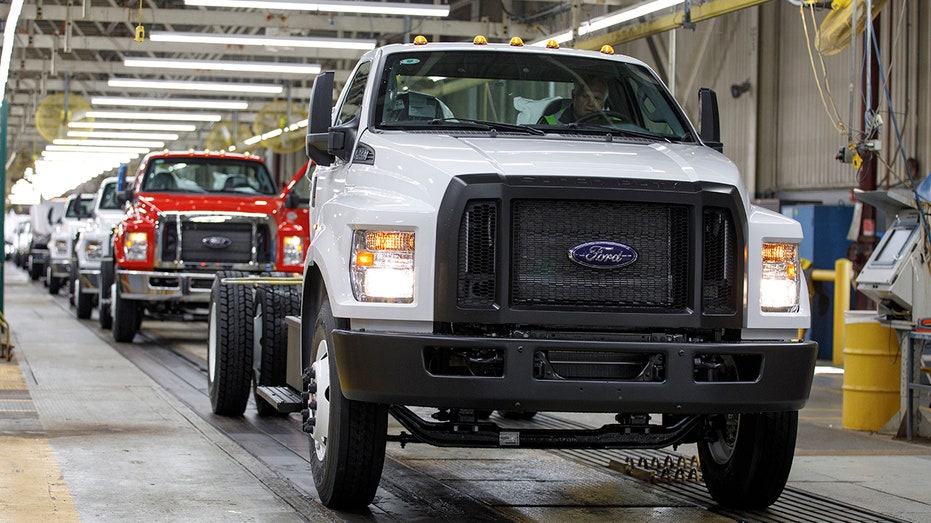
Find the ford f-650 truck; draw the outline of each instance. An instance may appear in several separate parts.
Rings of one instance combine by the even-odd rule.
[[[103,260],[101,287],[113,288],[101,301],[101,315],[112,312],[112,332],[116,341],[131,342],[143,319],[206,319],[214,275],[219,271],[238,271],[244,274],[279,272],[300,272],[309,238],[308,226],[296,210],[307,203],[294,188],[304,175],[301,171],[283,191],[279,190],[260,157],[248,154],[232,154],[220,152],[164,152],[148,154],[140,164],[132,187],[120,196],[128,203],[125,216],[112,235],[112,260]]]
[[[310,100],[307,153],[318,165],[312,176],[311,241],[304,270],[300,314],[287,319],[297,332],[272,360],[288,362],[279,384],[260,383],[256,392],[279,412],[302,412],[302,427],[311,439],[310,459],[317,493],[328,507],[364,506],[373,500],[383,467],[388,413],[410,431],[389,439],[445,446],[523,448],[658,448],[696,442],[705,484],[716,501],[730,507],[759,508],[773,503],[783,491],[793,459],[799,412],[809,397],[817,347],[797,337],[809,323],[808,297],[798,260],[802,231],[796,221],[752,204],[737,167],[720,152],[717,100],[712,90],[700,90],[700,132],[694,127],[654,72],[646,64],[604,48],[600,53],[521,43],[428,43],[420,37],[412,44],[389,45],[364,54],[333,106],[333,72],[316,77]],[[596,429],[512,428],[476,414],[493,410],[522,413],[545,411],[614,414],[614,421]],[[604,99],[603,108],[565,120],[564,113],[577,95]],[[225,380],[215,358],[210,370],[213,380]],[[223,332],[211,325],[211,345]]]

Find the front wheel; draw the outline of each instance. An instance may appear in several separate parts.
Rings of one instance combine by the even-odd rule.
[[[713,436],[712,440],[699,442],[698,449],[700,463],[706,486],[713,499],[723,506],[739,509],[763,509],[775,502],[781,494],[787,482],[794,455],[798,423],[798,411],[785,412],[719,415],[709,419]]]
[[[248,400],[252,375],[253,325],[253,306],[251,286],[242,284],[222,283],[222,279],[240,277],[246,274],[240,271],[223,271],[216,274],[213,283],[208,320],[208,386],[212,409],[215,414],[227,416],[240,416],[244,413]]]
[[[313,362],[311,369],[305,374],[305,387],[309,395],[308,405],[309,417],[304,423],[312,429],[310,456],[315,486],[322,503],[329,508],[358,508],[366,506],[374,500],[384,463],[387,427],[387,406],[348,400],[342,394],[335,359],[331,352],[333,345],[332,331],[338,326],[325,295],[316,319],[311,351]]]
[[[102,262],[101,267],[98,298],[98,320],[102,329],[111,329],[113,324],[111,301],[113,293],[114,270],[112,262]]]
[[[120,289],[119,283],[117,283],[114,288],[112,306],[113,318],[112,333],[116,342],[131,343],[141,324],[143,312],[141,304],[135,301],[123,298]]]
[[[93,305],[93,297],[91,294],[83,292],[81,288],[80,279],[74,280],[73,294],[76,307],[76,315],[78,319],[89,319],[91,316]]]

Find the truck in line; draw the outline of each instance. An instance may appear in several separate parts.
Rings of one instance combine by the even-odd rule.
[[[240,415],[248,391],[248,365],[265,378],[252,384],[260,413],[301,412],[301,428],[309,436],[312,476],[322,503],[330,508],[361,507],[372,502],[381,477],[387,440],[453,447],[522,448],[659,448],[695,442],[706,487],[717,502],[728,507],[763,508],[782,493],[793,461],[799,410],[808,400],[818,346],[797,337],[809,323],[808,296],[799,262],[800,225],[787,217],[752,204],[739,170],[722,152],[715,92],[700,89],[700,131],[695,128],[653,70],[641,61],[614,53],[608,45],[599,52],[521,43],[429,43],[419,36],[414,43],[384,46],[363,54],[333,106],[333,72],[319,74],[312,87],[306,152],[318,165],[312,176],[310,224],[313,232],[300,287],[299,313],[293,313],[295,286],[264,286],[269,313],[284,318],[290,332],[260,358],[248,350],[256,340],[228,332],[228,321],[250,294],[234,281],[215,280],[211,305],[209,379],[215,413]],[[596,429],[513,428],[480,415],[494,410],[529,414],[542,411],[614,414],[614,421]],[[604,107],[566,121],[545,116],[564,113],[578,95],[604,99]],[[400,435],[386,436],[389,413],[407,430]]]
[[[279,190],[261,158],[255,155],[205,151],[170,152],[149,153],[141,162],[132,185],[119,195],[126,204],[124,216],[113,232],[111,247],[112,257],[101,262],[100,305],[101,323],[110,324],[115,341],[131,342],[144,319],[206,319],[214,275],[220,271],[236,271],[243,274],[272,273],[278,271],[301,272],[308,238],[305,223],[295,211],[303,204],[298,193]]]

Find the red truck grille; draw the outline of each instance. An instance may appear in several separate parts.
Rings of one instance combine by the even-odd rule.
[[[202,215],[189,216],[183,215],[174,215],[160,220],[160,230],[161,262],[166,263],[179,264],[190,267],[191,264],[224,267],[250,265],[259,265],[264,266],[272,262],[272,239],[269,227],[264,217],[238,216],[221,221],[212,221]]]

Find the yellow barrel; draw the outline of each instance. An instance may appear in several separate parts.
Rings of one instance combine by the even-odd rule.
[[[845,318],[844,378],[843,384],[842,425],[844,429],[878,431],[898,412],[900,405],[900,382],[902,361],[897,336],[893,329],[880,325],[875,318],[876,311],[846,311]]]

